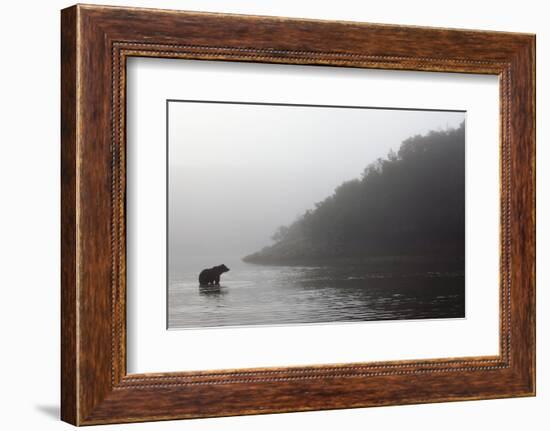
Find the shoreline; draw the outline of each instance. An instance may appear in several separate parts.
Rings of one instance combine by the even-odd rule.
[[[373,256],[351,257],[327,258],[267,258],[248,256],[241,258],[242,262],[255,265],[272,266],[316,266],[329,265],[333,266],[346,265],[390,264],[443,264],[465,267],[465,260],[463,257],[449,256],[425,256],[390,255],[386,256]]]

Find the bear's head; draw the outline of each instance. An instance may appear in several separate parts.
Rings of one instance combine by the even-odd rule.
[[[230,269],[223,264],[216,267],[216,269],[221,273],[228,272],[229,270]]]

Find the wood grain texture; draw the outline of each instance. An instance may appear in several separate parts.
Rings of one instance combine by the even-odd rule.
[[[78,403],[77,386],[77,339],[76,254],[76,102],[77,98],[76,93],[76,64],[77,60],[76,43],[76,9],[72,8],[62,14],[61,31],[61,253],[62,257],[61,276],[61,312],[62,316],[61,325],[61,416],[63,420],[72,423],[77,422],[77,407]]]
[[[534,81],[535,43],[534,35],[245,16],[79,5],[62,11],[62,419],[77,425],[213,416],[281,412],[533,395],[535,390],[535,287]],[[136,56],[351,67],[495,74],[500,76],[501,101],[501,213],[500,354],[495,357],[442,358],[429,360],[256,369],[126,375],[125,159],[126,149],[125,128],[126,58]]]

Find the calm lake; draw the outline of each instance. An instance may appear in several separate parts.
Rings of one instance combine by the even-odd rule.
[[[461,318],[465,316],[465,295],[464,272],[445,265],[424,264],[382,263],[364,265],[350,264],[331,266],[267,266],[245,263],[237,259],[217,259],[206,265],[187,265],[187,270],[181,267],[170,270],[168,328],[191,328],[204,327],[295,324],[408,319],[444,318]],[[232,270],[222,275],[220,287],[199,287],[197,277],[202,268],[225,263]]]

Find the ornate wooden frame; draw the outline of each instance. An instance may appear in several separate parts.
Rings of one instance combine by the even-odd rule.
[[[61,419],[76,425],[360,407],[535,395],[535,35],[397,26],[159,10],[77,5],[62,11],[61,43],[62,49],[62,149],[62,234]],[[410,70],[492,74],[500,76],[501,138],[501,236],[500,355],[493,357],[468,357],[415,361],[343,364],[319,366],[127,375],[125,343],[125,66],[128,56],[136,56]]]

